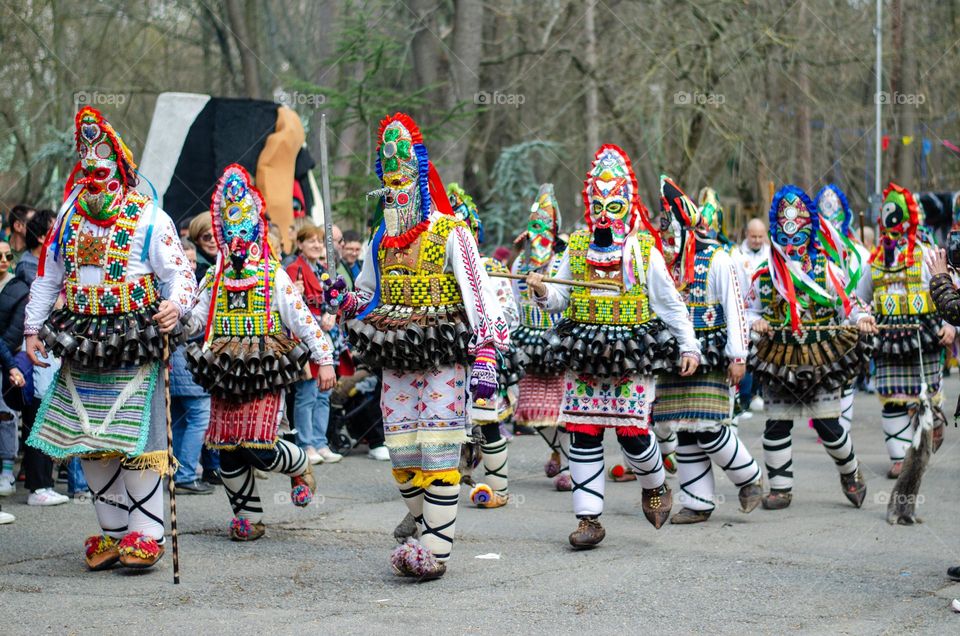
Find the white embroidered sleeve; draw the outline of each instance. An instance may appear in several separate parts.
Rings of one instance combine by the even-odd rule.
[[[333,347],[328,335],[321,329],[320,322],[314,318],[302,296],[293,284],[286,271],[278,267],[275,272],[274,286],[271,305],[278,311],[285,326],[308,346],[311,353],[311,359],[316,363],[322,365],[333,365]]]
[[[545,284],[548,294],[544,297],[538,297],[533,294],[530,294],[544,310],[550,313],[558,313],[562,312],[569,306],[570,300],[571,287],[565,285],[549,284]],[[562,256],[554,277],[567,279],[571,279],[571,273],[569,259],[569,252],[565,250]]]
[[[185,255],[173,221],[163,210],[156,208],[148,255],[151,268],[168,294],[168,299],[177,306],[182,317],[190,310],[196,292],[196,278],[192,267]],[[155,213],[147,208],[143,213],[142,219],[151,218]]]
[[[44,275],[38,275],[30,287],[29,299],[25,309],[24,334],[29,336],[37,334],[50,314],[64,285],[65,272],[62,261],[54,260],[52,246],[42,254]]]
[[[740,280],[734,261],[725,253],[718,253],[714,257],[714,261],[708,273],[708,296],[718,301],[723,307],[727,328],[727,342],[725,348],[725,353],[728,359],[745,358],[748,354],[748,341],[744,318],[744,307],[743,295],[741,291]]]
[[[661,253],[652,248],[646,268],[646,274],[650,306],[659,319],[665,324],[670,332],[677,340],[681,353],[700,353],[699,342],[695,335],[688,310],[667,270]]]
[[[446,269],[456,277],[473,334],[468,350],[472,355],[480,347],[490,345],[504,352],[509,344],[509,330],[489,277],[481,262],[474,238],[466,227],[458,226],[449,234],[446,245]]]

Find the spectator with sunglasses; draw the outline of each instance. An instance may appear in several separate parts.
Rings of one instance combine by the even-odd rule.
[[[196,272],[198,280],[202,280],[208,268],[215,265],[217,258],[217,246],[213,234],[211,217],[209,213],[202,213],[193,218],[189,225],[189,240],[197,246],[197,263]]]

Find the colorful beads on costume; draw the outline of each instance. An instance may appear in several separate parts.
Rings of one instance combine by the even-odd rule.
[[[275,335],[281,333],[282,321],[277,311],[268,312],[266,290],[273,287],[276,267],[274,262],[270,267],[264,268],[257,267],[252,284],[246,284],[239,288],[232,288],[230,280],[218,287],[213,333],[214,337],[227,336],[252,336]]]
[[[768,270],[761,270],[757,278],[759,285],[760,298],[763,306],[763,317],[772,325],[777,326],[785,323],[786,318],[786,301],[775,292],[773,282]],[[833,306],[825,306],[818,303],[811,303],[813,310],[813,315],[802,315],[801,324],[806,325],[837,324],[837,309]],[[817,252],[815,261],[813,262],[812,277],[821,288],[827,288],[826,278],[827,260],[824,252]],[[806,332],[806,336],[815,332]]]
[[[928,289],[924,287],[922,280],[922,250],[918,245],[914,251],[911,265],[904,265],[902,261],[890,268],[884,267],[879,259],[875,260],[871,268],[874,290],[874,311],[883,316],[915,316],[934,313],[936,309]],[[890,293],[886,291],[890,286],[901,284],[906,287],[906,293]]]
[[[462,304],[462,299],[456,278],[451,274],[444,273],[432,275],[386,275],[382,281],[383,299],[385,303],[408,306],[425,307]]]
[[[577,287],[571,293],[570,304],[563,316],[578,323],[617,325],[634,325],[646,323],[655,317],[650,307],[644,277],[637,275],[638,283],[622,294],[612,295],[599,295],[587,288]],[[606,281],[587,261],[590,239],[589,233],[583,229],[571,235],[568,250],[571,275],[575,280],[594,281]],[[640,246],[643,262],[648,262],[653,239],[645,234],[640,236]]]
[[[111,226],[109,235],[99,237],[79,232],[84,216],[76,213],[70,217],[64,257],[67,308],[72,312],[85,315],[115,315],[145,308],[159,300],[159,295],[153,275],[142,277],[134,281],[126,281],[126,274],[135,231],[140,217],[149,199],[137,193],[131,192],[126,197],[122,212]],[[103,282],[98,285],[81,285],[79,279],[79,267],[94,266],[103,269]]]
[[[153,274],[135,280],[108,285],[81,285],[74,282],[67,282],[65,288],[67,308],[73,313],[85,315],[113,315],[127,313],[143,309],[159,301],[160,299]]]

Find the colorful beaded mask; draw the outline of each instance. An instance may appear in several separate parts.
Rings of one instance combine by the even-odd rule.
[[[699,210],[690,198],[668,176],[660,175],[661,209],[658,222],[661,241],[662,252],[668,266],[673,265],[681,255],[688,251],[692,252],[695,247],[695,239],[690,230],[705,230]]]
[[[267,231],[264,200],[260,192],[253,184],[249,173],[239,164],[232,164],[227,167],[217,183],[212,200],[211,211],[214,235],[221,253],[231,260],[237,273],[241,272],[245,264],[254,264],[260,260]]]
[[[82,177],[74,182],[68,182],[68,188],[81,184],[84,188],[79,195],[81,213],[95,222],[105,222],[115,219],[127,188],[136,184],[135,165],[130,151],[100,112],[93,108],[83,107],[78,111],[75,121],[75,139],[78,161],[73,174],[81,173]]]
[[[800,188],[790,185],[785,185],[774,196],[770,212],[771,240],[783,248],[784,253],[792,260],[810,263],[816,251],[816,237],[819,226],[819,218],[814,204]]]
[[[612,246],[622,246],[627,236],[637,230],[641,221],[645,220],[646,210],[640,201],[637,182],[628,157],[624,151],[616,145],[604,144],[596,153],[584,185],[583,195],[585,207],[585,218],[588,228],[594,235],[593,245],[600,248],[608,248]]]
[[[852,217],[852,213],[847,198],[841,189],[834,184],[828,184],[819,191],[815,204],[819,215],[828,221],[844,235],[848,235]]]
[[[472,197],[465,192],[457,183],[450,183],[447,187],[447,194],[453,212],[456,217],[467,224],[471,230],[478,244],[484,243],[484,230],[477,208]]]
[[[709,187],[703,187],[700,192],[698,199],[701,218],[705,228],[706,235],[719,241],[726,246],[732,243],[725,232],[724,212],[718,196],[715,190]]]
[[[428,185],[428,157],[419,128],[410,117],[400,112],[381,120],[378,141],[376,170],[387,192],[384,196],[384,217],[387,235],[396,236],[411,229],[430,215],[430,197]]]
[[[537,198],[531,207],[531,211],[527,227],[526,237],[529,241],[529,263],[534,267],[539,268],[546,264],[553,257],[557,236],[560,229],[560,219],[557,202],[554,192],[553,184],[545,183],[540,186]]]
[[[911,229],[915,230],[919,217],[919,211],[911,193],[891,183],[884,193],[884,201],[881,211],[879,222],[881,236],[885,242],[896,242],[907,234]]]

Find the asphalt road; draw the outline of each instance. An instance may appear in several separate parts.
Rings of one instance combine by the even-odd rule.
[[[542,471],[546,445],[537,437],[519,437],[510,446],[512,505],[495,511],[470,508],[464,491],[454,551],[447,575],[440,581],[417,585],[392,575],[386,557],[395,544],[391,531],[406,511],[393,486],[388,462],[373,462],[358,450],[339,464],[315,467],[320,496],[303,511],[287,504],[288,480],[275,476],[260,485],[266,511],[267,537],[250,544],[231,543],[225,536],[230,512],[225,494],[178,497],[182,584],[173,586],[170,552],[156,569],[140,574],[122,570],[88,573],[82,559],[82,540],[97,530],[90,503],[31,509],[20,492],[1,503],[18,521],[0,528],[0,634],[77,633],[174,634],[299,633],[549,634],[672,631],[678,633],[959,633],[960,619],[948,607],[960,590],[945,577],[945,568],[960,563],[960,537],[957,532],[960,431],[951,427],[922,484],[921,526],[891,527],[883,519],[889,487],[878,403],[872,395],[857,396],[853,438],[869,484],[864,509],[856,510],[843,497],[835,468],[805,423],[794,429],[796,489],[790,509],[740,514],[734,485],[718,476],[718,490],[725,499],[707,524],[653,530],[640,514],[640,488],[636,483],[608,484],[604,522],[608,536],[598,550],[571,552],[565,537],[575,526],[569,493],[556,493]],[[741,434],[759,460],[762,416],[742,423]],[[947,382],[948,412],[952,410],[960,385],[955,376]],[[607,466],[619,459],[613,436],[607,435]]]

